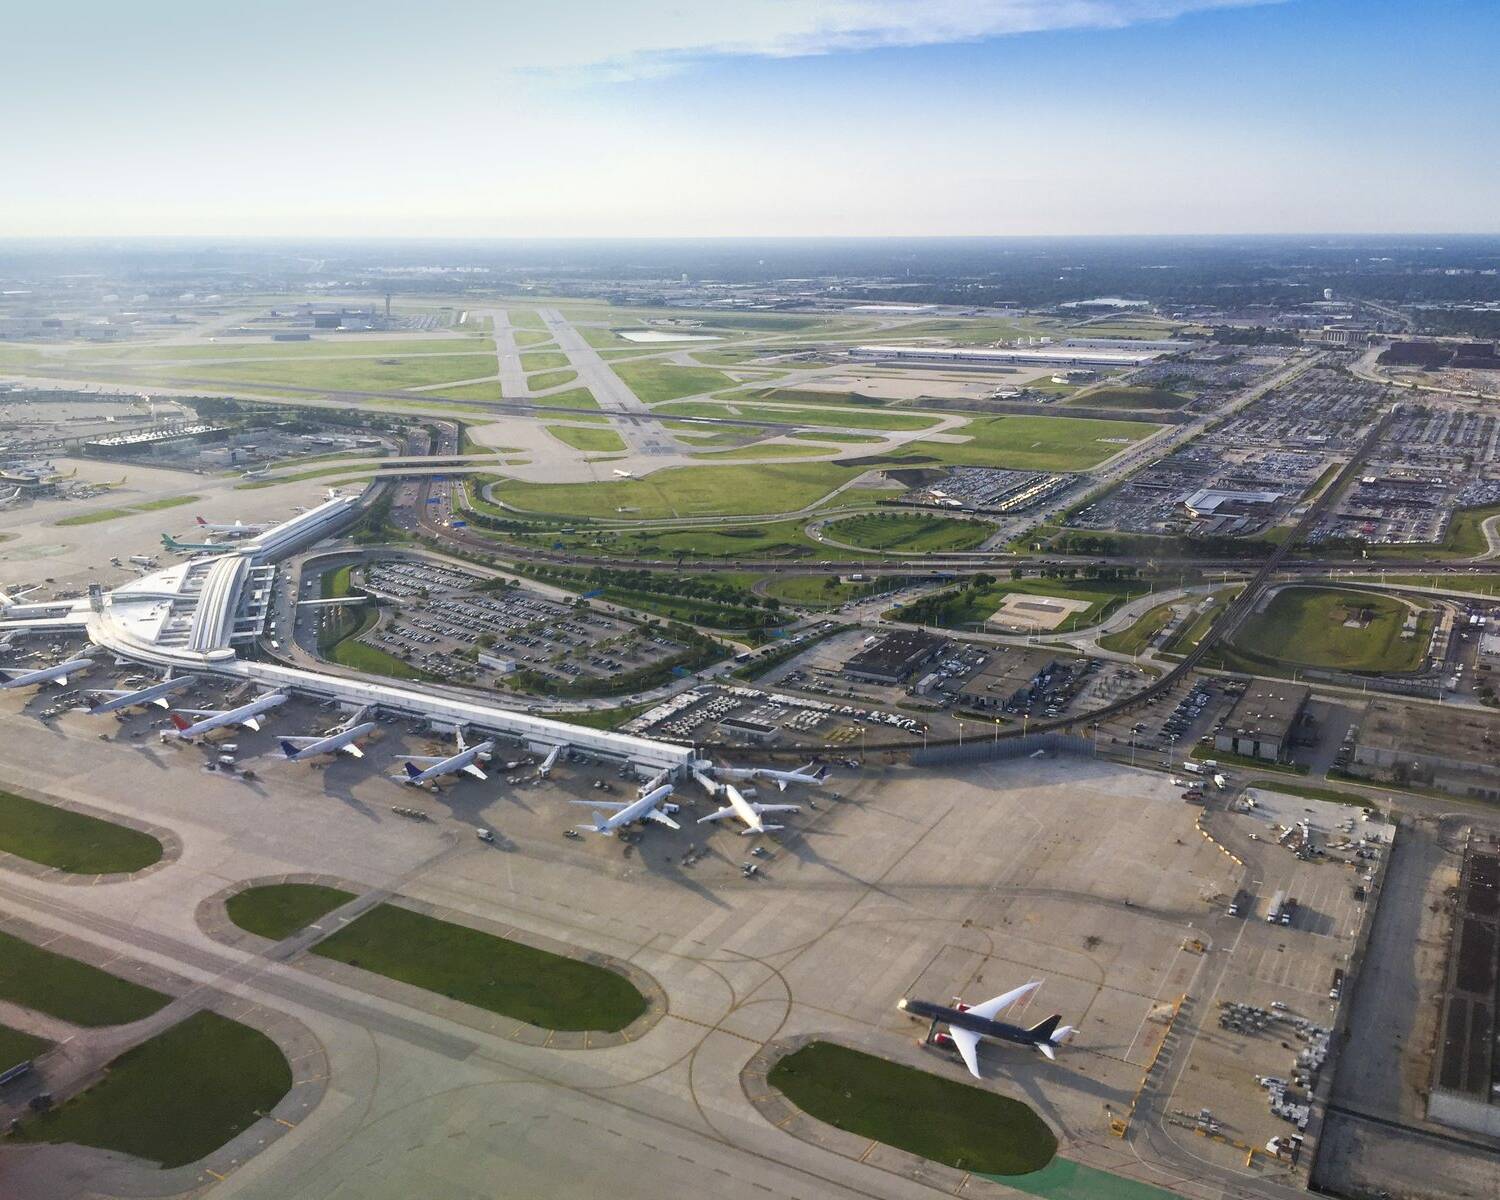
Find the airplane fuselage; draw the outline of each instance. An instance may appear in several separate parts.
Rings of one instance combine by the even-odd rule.
[[[1021,1026],[985,1018],[964,1010],[919,1000],[903,999],[898,1006],[910,1016],[937,1022],[993,1040],[1034,1047],[1047,1040],[1047,1036]]]

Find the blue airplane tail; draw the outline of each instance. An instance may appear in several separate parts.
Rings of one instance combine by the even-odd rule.
[[[291,759],[296,756],[297,751],[296,747],[286,740],[281,740],[280,745],[283,752],[287,759]]]
[[[1061,1020],[1060,1014],[1054,1014],[1031,1028],[1027,1031],[1039,1041],[1050,1041]]]
[[[404,769],[408,779],[414,780],[421,775],[421,771],[412,763],[408,761],[404,765]]]

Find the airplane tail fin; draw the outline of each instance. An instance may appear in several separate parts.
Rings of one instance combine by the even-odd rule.
[[[814,778],[820,782],[826,779],[829,773],[827,765],[821,765],[814,774]]]
[[[190,723],[178,713],[171,712],[168,717],[179,732],[183,732],[191,727]]]
[[[205,526],[207,523],[204,518],[201,517],[201,515],[196,515],[194,519],[197,525],[201,526]]]
[[[1054,1014],[1029,1029],[1028,1033],[1035,1038],[1039,1046],[1050,1043],[1056,1030],[1061,1022],[1061,1014]]]
[[[412,763],[408,761],[404,765],[404,771],[408,780],[415,780],[421,775],[421,771]]]
[[[280,747],[285,757],[290,760],[296,756],[297,748],[289,741],[284,739],[280,741]]]

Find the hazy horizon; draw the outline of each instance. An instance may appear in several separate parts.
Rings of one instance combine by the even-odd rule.
[[[1450,236],[1500,231],[1500,162],[1486,147],[1492,100],[1487,52],[1500,32],[1500,10],[1458,3],[1413,6],[1381,0],[1001,0],[811,4],[767,0],[686,15],[670,4],[479,5],[449,0],[418,9],[379,1],[354,12],[271,2],[250,22],[174,0],[126,8],[88,1],[72,8],[13,12],[12,93],[34,101],[0,136],[10,176],[0,237],[418,238],[437,239],[1029,236]]]

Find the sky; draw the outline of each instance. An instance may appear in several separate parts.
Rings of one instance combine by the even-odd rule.
[[[1500,232],[1500,154],[1495,149],[1493,47],[1500,42],[1500,3],[1481,0],[744,0],[723,4],[660,0],[379,0],[202,5],[201,0],[77,0],[68,6],[3,0],[8,48],[0,143],[0,236],[628,237]]]

